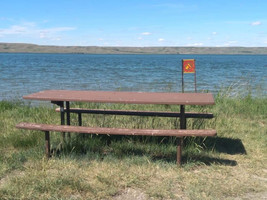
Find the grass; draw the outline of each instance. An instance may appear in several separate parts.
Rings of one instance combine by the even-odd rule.
[[[60,124],[59,113],[54,112],[54,108],[46,106],[30,106],[18,101],[0,101],[0,199],[121,199],[125,193],[133,199],[136,192],[144,198],[165,199],[233,199],[237,198],[245,199],[266,197],[267,182],[267,148],[266,125],[267,97],[256,98],[249,95],[242,97],[229,97],[221,93],[216,96],[216,105],[207,107],[193,106],[187,106],[185,110],[190,111],[212,112],[217,118],[204,120],[188,119],[188,128],[215,128],[219,135],[215,138],[186,138],[184,142],[183,161],[183,166],[178,169],[175,163],[176,151],[175,138],[155,137],[88,136],[84,138],[80,135],[73,135],[63,152],[56,151],[60,141],[60,133],[51,133],[53,153],[53,157],[47,162],[44,153],[44,134],[36,131],[15,130],[14,125],[21,121]],[[84,115],[84,125],[110,127],[146,128],[179,128],[179,119],[146,117],[111,116],[97,115]],[[180,107],[171,106],[100,104],[76,104],[75,107],[122,109],[162,110],[177,111]],[[77,123],[76,117],[73,113],[71,124]],[[107,145],[108,141],[112,142]]]

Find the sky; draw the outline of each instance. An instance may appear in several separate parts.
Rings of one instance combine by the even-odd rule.
[[[133,46],[137,47],[160,46],[171,46],[222,47],[234,46],[255,47],[267,47],[267,0],[38,0],[1,0],[0,7],[0,42],[17,43],[27,43],[43,45],[84,46]]]

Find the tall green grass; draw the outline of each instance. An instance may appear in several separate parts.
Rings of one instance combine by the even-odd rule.
[[[25,149],[35,147],[43,142],[43,134],[36,134],[37,131],[17,130],[13,127],[20,121],[53,124],[60,124],[60,118],[59,113],[56,113],[54,107],[44,106],[38,106],[38,107],[27,105],[19,101],[12,102],[2,101],[0,107],[1,118],[0,123],[1,130],[0,141],[1,146],[11,146],[14,148],[20,148]],[[187,129],[220,129],[217,135],[222,136],[226,135],[231,127],[232,121],[236,119],[256,119],[263,123],[266,116],[267,105],[266,98],[257,98],[250,95],[240,98],[230,98],[222,93],[219,93],[216,97],[216,106],[186,106],[186,111],[204,112],[210,112],[215,115],[215,119],[187,119]],[[144,152],[148,152],[146,148],[146,143],[150,144],[149,148],[154,145],[157,147],[149,152],[162,151],[162,149],[168,149],[172,147],[172,154],[175,150],[176,142],[176,138],[172,137],[126,136],[99,136],[91,135],[83,136],[73,133],[72,138],[67,147],[72,152],[86,152],[97,149],[110,148],[112,147],[105,145],[112,140],[112,145],[119,146],[118,144],[130,145],[128,149],[131,149],[131,145],[143,145]],[[83,114],[83,126],[113,127],[130,128],[174,129],[179,128],[179,118],[151,117],[123,116]],[[159,105],[100,104],[92,103],[89,104],[75,103],[71,107],[80,107],[104,109],[138,110],[169,111],[179,111],[179,106]],[[185,150],[199,152],[207,149],[209,150],[214,149],[207,139],[202,139],[193,137],[185,138]],[[52,144],[55,148],[60,140],[60,134],[54,133],[52,137]],[[71,124],[77,125],[78,123],[76,114],[71,114]],[[134,150],[128,150],[125,146],[126,155]]]

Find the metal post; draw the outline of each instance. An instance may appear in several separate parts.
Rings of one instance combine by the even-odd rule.
[[[70,125],[70,106],[69,101],[66,101],[66,111],[67,125]],[[69,131],[68,133],[68,137],[70,140],[70,136],[71,138]]]
[[[67,125],[70,125],[70,106],[68,100],[66,103],[66,113],[67,121]]]
[[[78,120],[79,126],[82,126],[82,113],[79,112],[78,115]],[[83,133],[81,133],[82,138],[84,139],[85,138],[85,134]]]
[[[181,164],[182,150],[182,139],[183,141],[182,137],[177,137],[177,165],[180,166]]]
[[[65,117],[64,113],[65,115],[64,110],[64,102],[60,102],[58,105],[60,106],[60,111],[61,121],[61,125],[65,125]],[[66,142],[65,141],[65,132],[62,132],[62,143]]]
[[[50,138],[49,131],[45,131],[45,140],[46,152],[46,156],[48,160],[50,157]]]
[[[180,105],[180,129],[186,129],[186,124],[185,109],[185,105]]]
[[[80,113],[78,113],[78,118],[79,126],[82,126],[82,114]]]
[[[182,61],[182,93],[184,93],[184,76],[183,63],[183,59]]]
[[[180,166],[181,164],[182,154],[183,138],[184,137],[178,137],[177,140],[177,165]],[[185,109],[185,105],[180,105],[180,129],[186,129],[186,124]]]
[[[195,71],[194,76],[195,88],[195,92],[197,92],[196,79],[196,68]]]
[[[51,101],[52,104],[55,104],[59,106],[60,107],[60,111],[61,125],[65,125],[65,118],[64,113],[65,115],[64,111],[65,113],[64,108],[64,102],[62,101]],[[62,144],[66,143],[65,142],[65,134],[66,133],[62,132],[61,137],[61,144],[60,148],[62,148]]]

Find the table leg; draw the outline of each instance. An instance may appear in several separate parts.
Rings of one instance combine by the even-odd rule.
[[[70,125],[70,106],[69,101],[66,101],[66,111],[67,125]],[[70,139],[71,135],[70,137],[70,133],[68,133],[68,139]]]
[[[64,106],[64,102],[60,102],[59,107],[60,105],[60,111],[61,121],[61,125],[65,125],[65,119]],[[62,143],[65,143],[65,134],[66,133],[62,132]]]
[[[78,120],[79,126],[82,126],[82,113],[78,113]],[[85,135],[87,135],[83,133],[79,134],[81,135],[83,139],[85,139]]]
[[[176,141],[177,147],[177,165],[180,166],[181,164],[182,151],[182,147],[183,139],[182,137],[177,137],[177,143]]]
[[[50,157],[50,138],[49,131],[45,131],[45,137],[46,151],[46,156],[48,160]]]
[[[60,107],[60,111],[61,125],[65,125],[65,115],[64,106],[64,102],[62,101],[51,101],[52,104],[55,104]],[[65,134],[63,131],[61,134],[61,143],[59,148],[62,149],[62,146],[65,142]]]
[[[178,137],[177,140],[177,165],[180,166],[181,164],[182,154],[183,138],[184,137]],[[180,108],[180,129],[186,129],[186,124],[185,109],[185,105],[181,105]]]
[[[186,129],[186,124],[185,109],[185,105],[181,105],[180,108],[180,115],[181,113],[180,122],[180,129]]]
[[[82,114],[80,113],[78,113],[78,120],[79,126],[82,126]]]

